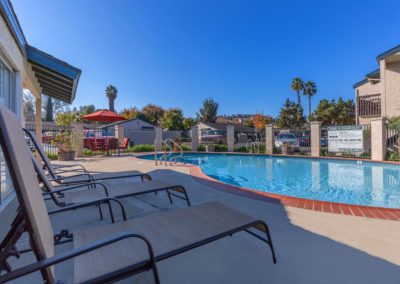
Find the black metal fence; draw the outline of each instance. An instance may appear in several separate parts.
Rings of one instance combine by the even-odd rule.
[[[42,126],[42,141],[41,141],[43,149],[50,159],[56,159],[58,154],[59,149],[62,143],[64,145],[67,144],[72,145],[72,126],[61,126],[51,123],[43,123]],[[24,127],[35,134],[36,134],[36,127],[35,123],[30,122],[26,122]],[[26,137],[27,142],[30,147],[34,152],[34,147],[32,142],[31,142],[29,137]]]
[[[386,125],[386,141],[387,151],[386,155],[388,160],[396,161],[400,161],[400,135],[399,137],[400,129],[400,124],[394,123],[389,123],[387,124]]]

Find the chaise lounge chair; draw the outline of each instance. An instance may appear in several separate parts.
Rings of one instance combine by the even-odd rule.
[[[60,184],[68,185],[89,182],[109,180],[124,178],[139,178],[143,179],[151,180],[150,175],[136,171],[132,171],[120,173],[107,173],[93,174],[88,172],[83,165],[78,164],[62,165],[56,165],[51,163],[46,154],[44,150],[34,134],[30,131],[26,129],[23,129],[25,133],[31,140],[37,152],[40,156],[43,163],[43,167],[51,177],[52,181],[54,181]]]
[[[39,180],[42,184],[42,191],[44,192],[44,196],[50,196],[56,205],[62,207],[82,203],[87,203],[101,198],[110,197],[119,199],[128,197],[132,197],[151,193],[166,192],[170,203],[173,203],[173,197],[175,197],[184,200],[189,207],[191,204],[185,188],[181,185],[173,184],[158,180],[152,180],[135,183],[118,183],[110,185],[102,182],[89,182],[71,186],[63,186],[63,185],[55,187],[53,185],[44,172],[37,160],[32,155],[32,159],[35,170]],[[113,215],[110,207],[111,218],[113,219]],[[100,215],[102,216],[101,210]]]
[[[53,265],[70,259],[74,260],[74,283],[102,283],[120,280],[147,270],[151,270],[156,283],[160,283],[157,267],[157,262],[167,259],[233,234],[243,231],[267,243],[271,251],[273,262],[277,263],[269,230],[265,223],[237,211],[217,202],[211,202],[186,208],[157,213],[143,217],[119,223],[96,227],[81,231],[73,232],[72,238],[74,243],[73,249],[54,256],[55,245],[62,242],[54,242],[54,232],[52,228],[31,160],[30,150],[23,140],[23,134],[19,130],[19,121],[13,113],[4,107],[0,105],[0,142],[15,190],[20,207],[9,232],[0,244],[0,269],[7,272],[0,276],[0,284],[40,270],[44,283],[55,283],[56,277]],[[37,262],[13,270],[8,261],[8,257],[19,256],[19,252],[16,244],[21,235],[28,232],[32,251],[37,258]],[[262,237],[251,228],[257,229],[266,234],[267,238]]]

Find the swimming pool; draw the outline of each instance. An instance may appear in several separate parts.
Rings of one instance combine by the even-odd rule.
[[[198,165],[206,175],[222,182],[259,191],[316,200],[371,206],[391,208],[400,208],[400,166],[390,164],[376,163],[365,161],[336,160],[332,159],[318,159],[295,157],[286,157],[250,155],[208,154],[193,154],[185,153],[183,158],[186,163]],[[146,155],[139,158],[154,159],[154,155]]]

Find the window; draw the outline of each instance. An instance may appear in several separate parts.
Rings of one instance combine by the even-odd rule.
[[[15,82],[15,74],[10,67],[7,66],[0,56],[0,104],[6,106],[12,110],[15,111]],[[9,175],[3,154],[0,147],[0,205],[5,198],[11,193],[13,188],[10,176]]]

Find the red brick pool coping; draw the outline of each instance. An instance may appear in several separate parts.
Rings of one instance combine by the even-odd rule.
[[[322,212],[371,218],[400,221],[400,209],[392,208],[387,208],[368,206],[355,205],[342,203],[322,201],[302,198],[288,196],[265,192],[255,190],[228,184],[222,182],[212,178],[203,173],[202,169],[198,166],[190,164],[175,163],[175,166],[188,167],[190,171],[190,175],[197,181],[215,189],[225,191],[250,198],[273,203],[279,203],[288,206],[304,209]],[[346,158],[326,157],[294,156],[300,158],[315,158],[341,160],[355,160],[359,161],[360,159]],[[361,160],[367,162],[378,162],[380,161]],[[382,162],[389,164],[397,164],[399,163],[387,162]],[[286,156],[284,155],[272,155],[275,156]]]
[[[214,179],[204,174],[200,167],[193,165],[185,165],[189,167],[191,176],[197,181],[211,187],[216,189],[235,193],[246,197],[274,203],[280,203],[288,206],[316,211],[338,214],[372,218],[391,220],[400,220],[400,209],[384,208],[379,207],[363,206],[333,202],[329,202],[307,199],[281,195],[272,193],[263,192],[224,183]]]

